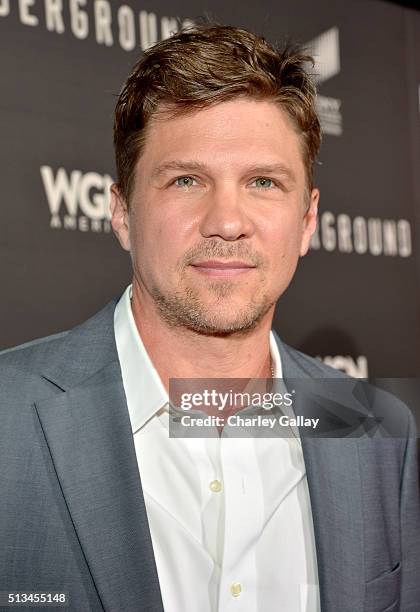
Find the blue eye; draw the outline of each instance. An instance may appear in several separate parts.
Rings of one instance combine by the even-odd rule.
[[[259,177],[255,179],[254,182],[258,182],[263,183],[259,186],[265,189],[270,188],[275,185],[272,179],[264,177]],[[270,183],[272,185],[266,185]]]
[[[177,177],[174,182],[177,186],[182,187],[188,187],[192,186],[191,181],[193,181],[197,180],[190,176],[183,176],[181,177]],[[178,181],[181,181],[181,183],[178,183]]]

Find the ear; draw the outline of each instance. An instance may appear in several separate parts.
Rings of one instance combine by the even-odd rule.
[[[300,256],[305,256],[309,248],[311,237],[315,231],[317,226],[317,221],[318,205],[320,194],[319,189],[315,188],[311,191],[309,206],[305,214],[303,221],[303,230],[301,240],[300,252]]]
[[[110,196],[111,224],[114,232],[124,250],[130,251],[131,247],[129,233],[129,217],[128,208],[125,200],[119,190],[118,186],[115,183],[111,185],[110,192]]]

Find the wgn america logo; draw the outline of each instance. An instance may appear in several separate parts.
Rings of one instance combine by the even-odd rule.
[[[324,211],[319,215],[317,228],[311,239],[311,248],[316,250],[323,249],[328,252],[337,251],[343,253],[368,254],[376,256],[396,256],[406,258],[412,255],[412,235],[410,222],[405,219],[395,219],[367,218],[359,215],[353,218],[344,213],[336,215],[329,211]]]
[[[44,27],[48,32],[61,35],[68,31],[77,39],[82,40],[91,38],[96,44],[108,47],[116,45],[127,52],[140,47],[143,51],[147,49],[158,41],[167,38],[173,33],[177,32],[180,26],[188,26],[193,24],[192,20],[186,19],[182,21],[174,17],[163,16],[159,18],[155,13],[143,10],[137,11],[126,3],[118,3],[113,0],[69,0],[65,2],[61,0],[0,0],[0,17],[8,17],[15,14],[20,23],[25,26],[36,27]]]
[[[318,36],[309,42],[306,46],[316,62],[314,67],[315,73],[314,79],[318,87],[328,80],[340,73],[340,62],[339,31],[337,27],[333,27]],[[324,96],[318,93],[316,100],[317,110],[321,125],[322,131],[326,134],[337,136],[342,135],[343,129],[343,125],[341,110],[341,99]]]
[[[342,371],[355,378],[368,378],[368,362],[366,356],[361,355],[356,358],[348,355],[346,356],[337,355],[333,356],[326,356],[322,357],[318,356],[316,357],[328,365]]]
[[[79,170],[74,170],[69,173],[63,168],[59,168],[55,174],[51,167],[44,165],[40,169],[42,179],[50,211],[50,227],[55,229],[76,230],[85,232],[90,231],[100,233],[107,233],[111,232],[109,201],[110,186],[114,182],[111,176],[91,172],[83,173]]]

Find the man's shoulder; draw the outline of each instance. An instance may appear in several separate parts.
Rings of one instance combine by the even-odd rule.
[[[38,375],[44,367],[53,362],[57,358],[60,351],[59,347],[70,331],[66,330],[36,339],[0,351],[0,380],[3,388],[7,379],[9,382],[15,378],[14,373],[22,383],[27,380],[33,375]],[[22,373],[26,375],[22,379]]]
[[[312,357],[290,346],[279,339],[279,346],[282,357],[284,378],[293,379],[303,378],[322,379],[321,386],[317,387],[321,395],[323,390],[327,390],[331,395],[335,395],[341,401],[351,391],[352,398],[356,399],[357,408],[364,410],[371,416],[377,416],[392,426],[392,430],[398,432],[398,436],[405,437],[408,431],[413,436],[417,429],[412,409],[394,392],[386,390],[366,379],[356,378],[342,371],[327,365],[318,358]]]
[[[4,364],[11,363],[16,360],[22,360],[29,358],[34,355],[47,351],[54,350],[56,347],[58,342],[66,336],[69,332],[69,330],[63,330],[63,331],[28,341],[21,344],[0,350],[0,364]]]
[[[313,357],[289,345],[282,340],[274,330],[274,336],[277,342],[282,361],[283,371],[284,376],[290,378],[298,378],[302,377],[317,378],[332,378],[336,379],[340,378],[349,380],[353,378],[348,374],[331,366],[326,364],[318,358]]]
[[[113,314],[118,297],[116,297],[90,317],[70,329],[35,339],[0,351],[0,385],[4,388],[5,382],[15,379],[23,382],[40,376],[44,372],[55,370],[83,373],[83,369],[100,364],[104,354],[113,348]]]
[[[51,391],[51,386],[42,377],[42,372],[57,359],[58,346],[69,332],[63,331],[27,342],[1,351],[0,356],[0,393],[1,403],[0,410],[2,414],[6,411],[10,416],[10,409],[32,401],[47,394]],[[16,412],[16,416],[22,413],[20,409]]]

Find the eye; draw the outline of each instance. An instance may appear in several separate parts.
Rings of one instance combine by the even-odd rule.
[[[272,179],[265,177],[257,177],[253,182],[257,183],[257,188],[269,189],[276,185]]]
[[[173,183],[178,187],[191,187],[192,185],[192,181],[196,181],[197,180],[193,177],[189,176],[182,176],[176,178]]]

